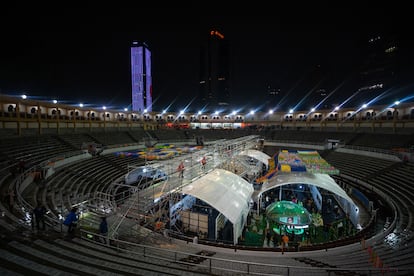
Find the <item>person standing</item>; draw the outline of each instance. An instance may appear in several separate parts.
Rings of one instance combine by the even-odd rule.
[[[35,221],[36,223],[36,229],[39,230],[45,230],[45,222],[46,208],[42,205],[38,204],[35,208],[33,212]]]
[[[169,232],[167,228],[164,228],[163,232],[163,236],[170,242],[171,242],[171,238],[169,236]]]
[[[179,177],[182,178],[183,178],[184,174],[184,165],[183,161],[181,161],[177,169],[179,173]]]
[[[73,207],[70,212],[65,219],[63,223],[65,225],[68,227],[67,232],[69,234],[71,234],[76,226],[77,224],[78,219],[77,208],[75,207]]]
[[[14,207],[15,197],[14,189],[10,188],[8,194],[8,200],[9,208],[10,212],[13,212]]]
[[[269,247],[270,245],[271,240],[273,235],[272,234],[273,231],[271,229],[267,228],[266,231],[267,246]]]
[[[206,165],[207,161],[205,156],[204,155],[201,161],[202,169],[204,172],[206,168]]]
[[[107,238],[106,238],[108,234],[108,226],[107,222],[106,217],[102,217],[101,220],[99,228],[100,235],[102,235],[102,237],[101,238],[103,243],[106,244],[107,242]]]
[[[282,237],[282,254],[284,254],[284,251],[288,248],[289,238],[287,234],[286,236],[286,232]]]

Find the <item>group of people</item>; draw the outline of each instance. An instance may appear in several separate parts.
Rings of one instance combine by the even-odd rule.
[[[40,204],[38,204],[33,210],[31,214],[32,220],[32,229],[37,228],[35,229],[39,231],[42,230],[46,230],[46,226],[45,219],[47,212],[47,210],[44,205]],[[67,228],[67,233],[71,235],[76,227],[78,220],[78,216],[77,211],[79,210],[75,207],[73,207],[66,217],[63,223]]]
[[[63,224],[67,226],[68,228],[67,230],[68,234],[72,234],[77,225],[78,220],[79,218],[77,212],[78,210],[75,206],[66,217],[66,218],[63,223]],[[103,243],[107,243],[106,237],[108,233],[108,224],[105,216],[101,217],[101,221],[99,227],[99,233],[102,237],[101,236],[101,240]]]
[[[289,242],[290,240],[289,236],[285,232],[280,236],[274,231],[272,229],[268,228],[264,231],[266,231],[266,234],[267,246],[270,246],[270,243],[273,239],[273,242],[274,246],[275,246],[280,243],[281,248],[283,254],[285,250],[286,251],[289,246]]]
[[[39,204],[32,210],[32,229],[37,229],[37,231],[46,230],[45,218],[47,211],[44,205]],[[67,226],[67,231],[68,235],[73,235],[75,229],[77,225],[79,219],[78,212],[78,207],[73,207],[69,213],[68,213],[63,222],[63,225]],[[99,228],[99,233],[102,237],[101,238],[102,243],[107,243],[108,228],[108,224],[106,219],[107,218],[103,216],[100,223]]]
[[[184,163],[185,162],[181,161],[177,168],[177,172],[179,173],[179,178],[183,178],[184,176],[184,172],[185,168]],[[207,160],[205,156],[204,155],[200,162],[202,170],[205,171],[207,162]]]

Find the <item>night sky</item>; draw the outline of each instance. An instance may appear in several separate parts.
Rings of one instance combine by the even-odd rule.
[[[155,110],[169,109],[180,110],[186,106],[192,106],[198,91],[198,72],[200,47],[206,40],[211,29],[218,29],[230,43],[232,55],[232,102],[234,106],[249,107],[262,105],[265,100],[268,87],[280,89],[280,102],[287,106],[297,104],[298,99],[304,99],[298,107],[305,109],[315,103],[305,95],[312,89],[324,88],[330,91],[342,83],[347,83],[350,77],[357,71],[361,61],[362,47],[372,33],[403,31],[412,36],[409,26],[409,17],[402,16],[403,6],[396,9],[376,7],[369,10],[358,6],[318,7],[309,6],[299,9],[300,2],[290,7],[277,7],[277,1],[261,7],[249,5],[231,8],[224,8],[211,4],[207,8],[198,3],[165,7],[161,3],[156,7],[140,7],[138,1],[134,7],[96,6],[85,4],[79,7],[39,6],[27,7],[17,6],[0,8],[1,37],[0,60],[0,92],[4,94],[37,96],[41,99],[55,99],[72,104],[81,102],[117,108],[123,108],[131,104],[130,49],[132,41],[146,42],[152,53],[153,101]],[[317,87],[310,80],[321,81]]]

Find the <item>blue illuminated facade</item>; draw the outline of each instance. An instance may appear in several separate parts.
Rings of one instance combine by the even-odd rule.
[[[151,63],[151,53],[146,44],[141,44],[134,41],[131,50],[131,70],[132,92],[132,111],[136,111],[141,112],[145,111],[150,112],[152,111],[152,86]]]

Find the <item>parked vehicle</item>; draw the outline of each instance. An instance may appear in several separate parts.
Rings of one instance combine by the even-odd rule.
[[[161,169],[146,165],[147,166],[141,166],[134,169],[127,174],[125,176],[125,183],[129,185],[130,185],[144,181],[147,182],[151,180],[152,181],[162,181],[168,179],[167,174],[163,171]]]

